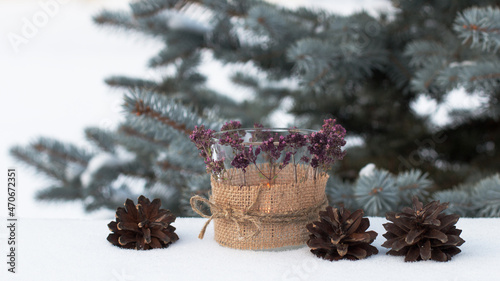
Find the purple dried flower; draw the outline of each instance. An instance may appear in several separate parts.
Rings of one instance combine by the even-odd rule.
[[[317,158],[313,158],[310,163],[311,167],[316,168],[319,166],[319,159]]]
[[[257,156],[260,152],[259,148],[256,149],[254,154],[252,145],[247,146],[249,147],[243,148],[243,151],[235,156],[231,163],[232,166],[243,170],[243,172],[246,172],[246,169],[251,163],[256,164]]]
[[[255,142],[260,142],[266,140],[267,140],[272,137],[272,133],[268,131],[262,129],[265,127],[263,125],[258,123],[254,123],[254,129],[256,129],[252,132],[252,136],[250,140],[250,141]]]
[[[281,152],[285,149],[286,145],[285,138],[284,136],[280,136],[276,133],[275,136],[269,138],[260,145],[261,151],[265,152],[270,158],[271,162],[273,162],[279,159],[281,155]]]
[[[341,160],[346,155],[340,148],[346,144],[344,139],[346,132],[344,128],[339,124],[336,124],[336,119],[327,119],[319,132],[312,133],[308,138],[309,140],[309,144],[308,151],[312,154],[311,165],[313,168],[320,167],[326,170],[332,166],[336,160]]]
[[[287,152],[285,155],[282,165],[280,167],[281,169],[287,166],[290,162],[292,154],[291,152]]]
[[[238,169],[242,169],[244,173],[246,170],[246,169],[250,163],[248,159],[246,158],[245,153],[242,152],[242,153],[236,155],[232,161],[231,160],[231,165],[236,168]]]
[[[246,133],[243,131],[237,131],[223,132],[225,131],[232,130],[236,130],[241,128],[241,123],[238,121],[230,121],[226,123],[221,127],[221,132],[222,132],[219,138],[219,143],[222,145],[228,145],[230,146],[237,151],[241,151],[243,148],[243,140],[239,134],[243,135]]]
[[[309,164],[310,158],[307,156],[305,155],[301,157],[300,161],[301,161],[307,164],[308,162]]]
[[[257,147],[254,153],[253,149],[253,145],[249,145],[249,147],[245,150],[244,151],[245,156],[249,161],[250,162],[255,164],[257,159],[258,154],[260,154],[260,149],[261,148]]]
[[[220,160],[213,160],[209,161],[207,165],[207,169],[216,175],[220,175],[224,170],[225,169],[224,164],[224,158]],[[205,163],[207,163],[206,161]]]
[[[320,132],[314,132],[309,135],[309,142],[310,144],[308,148],[309,152],[313,155],[319,155],[317,156],[324,154],[325,148],[326,145],[328,141],[327,139],[327,135],[324,134]]]
[[[255,157],[257,157],[260,153],[261,152],[261,148],[259,147],[258,146],[255,150]]]
[[[189,136],[192,142],[195,143],[196,147],[201,150],[202,149],[210,148],[214,141],[213,139],[215,131],[214,131],[210,129],[205,129],[205,125],[200,125],[202,126],[195,126],[195,128],[190,136]]]
[[[294,153],[294,155],[297,151],[297,150],[307,145],[307,136],[302,134],[301,133],[296,131],[295,132],[293,128],[289,130],[289,134],[285,137],[285,140],[287,145]]]
[[[264,126],[262,124],[258,123],[254,123],[254,128],[264,128]]]
[[[227,122],[221,127],[221,131],[225,131],[232,130],[240,129],[242,125],[241,126],[241,122],[237,121],[236,121],[230,120],[232,121]]]
[[[315,132],[308,135],[304,135],[294,128],[289,129],[289,133],[285,136],[281,136],[277,133],[273,134],[269,130],[265,130],[261,124],[256,124],[249,142],[261,142],[260,146],[255,147],[255,151],[252,145],[245,146],[244,141],[245,131],[241,130],[241,123],[237,121],[231,121],[224,124],[218,137],[220,145],[227,145],[231,147],[235,156],[231,161],[231,165],[235,168],[245,171],[250,164],[257,164],[257,156],[264,152],[264,159],[269,160],[270,167],[278,167],[280,171],[290,163],[292,158],[295,166],[295,156],[301,148],[306,147],[311,156],[303,155],[299,160],[305,163],[309,163],[313,168],[321,168],[326,171],[335,161],[343,158],[345,154],[341,149],[346,143],[344,139],[346,132],[344,128],[333,119],[329,119],[324,121],[322,128],[319,132]],[[207,171],[218,176],[225,170],[224,163],[224,159],[214,160],[212,147],[215,143],[213,130],[207,129],[203,126],[196,126],[190,137],[200,151],[200,155],[204,160],[207,167]],[[270,170],[269,180],[274,179],[278,176]],[[276,165],[280,158],[282,162]]]
[[[212,153],[212,146],[215,142],[213,138],[215,131],[209,129],[205,129],[204,125],[199,126],[195,126],[195,128],[190,136],[191,141],[195,144],[197,148],[200,152],[199,155],[203,158],[206,165],[207,172],[211,172],[217,175],[221,173],[224,169],[223,159],[221,160],[213,160]]]

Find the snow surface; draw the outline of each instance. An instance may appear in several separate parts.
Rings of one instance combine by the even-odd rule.
[[[168,248],[148,251],[125,250],[111,245],[106,239],[109,232],[106,225],[112,218],[105,220],[66,220],[44,219],[20,219],[19,224],[18,242],[19,246],[17,274],[7,273],[5,262],[0,268],[0,280],[74,281],[81,280],[132,281],[155,280],[228,280],[247,281],[312,280],[316,281],[329,280],[392,280],[419,281],[428,280],[451,281],[479,281],[500,280],[500,244],[497,237],[500,232],[500,219],[473,219],[461,218],[456,226],[463,230],[462,237],[466,242],[459,248],[463,251],[449,262],[443,263],[431,261],[410,263],[405,263],[402,257],[386,256],[387,249],[380,247],[385,240],[381,235],[386,232],[381,225],[387,221],[382,218],[370,218],[371,225],[370,229],[380,233],[373,245],[379,249],[380,253],[364,260],[331,262],[317,258],[305,246],[297,249],[284,251],[253,251],[224,248],[214,241],[213,225],[210,225],[203,241],[196,238],[206,219],[190,218],[179,218],[173,224],[180,239]],[[5,246],[6,232],[5,227],[1,227],[0,244]],[[5,257],[3,247],[0,255]]]
[[[371,163],[370,163],[366,165],[360,170],[359,175],[360,177],[365,176],[363,177],[368,177],[373,175],[376,168],[375,164]]]
[[[135,155],[130,152],[123,149],[118,149],[116,154],[113,154],[106,152],[101,153],[96,155],[91,158],[85,170],[80,176],[80,179],[82,183],[82,186],[86,187],[92,182],[94,174],[102,168],[105,167],[113,167],[121,165],[131,161],[135,158]]]
[[[189,30],[201,33],[205,33],[213,29],[209,26],[188,16],[187,14],[178,12],[170,12],[169,17],[168,26],[173,30],[177,29],[180,30]]]

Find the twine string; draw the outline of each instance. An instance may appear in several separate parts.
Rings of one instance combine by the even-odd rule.
[[[236,225],[239,235],[239,240],[246,240],[259,234],[262,228],[262,222],[278,224],[283,223],[309,221],[312,217],[316,218],[319,211],[327,206],[328,202],[326,196],[324,198],[319,204],[305,209],[274,214],[249,213],[251,209],[256,203],[260,194],[260,188],[259,192],[248,210],[243,211],[226,207],[219,206],[209,200],[198,195],[191,197],[190,202],[192,209],[197,213],[204,218],[208,218],[200,232],[198,238],[203,239],[206,230],[211,221],[216,218],[227,219],[233,221]],[[241,231],[242,227],[241,224],[245,223],[250,222],[255,226],[255,230],[246,235],[242,235]],[[198,202],[204,203],[210,207],[211,215],[206,214],[201,211]]]

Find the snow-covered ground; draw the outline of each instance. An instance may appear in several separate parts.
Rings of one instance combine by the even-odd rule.
[[[13,167],[18,168],[18,216],[25,217],[75,218],[87,216],[95,218],[109,217],[111,213],[107,211],[85,214],[79,202],[53,203],[36,202],[33,197],[36,191],[49,185],[50,181],[21,165],[8,156],[8,149],[14,145],[24,145],[41,135],[85,146],[83,128],[89,126],[111,128],[117,124],[121,118],[122,92],[110,90],[102,80],[109,75],[120,74],[142,77],[158,77],[156,73],[148,71],[145,62],[163,46],[152,40],[146,40],[138,35],[132,35],[96,27],[90,17],[103,8],[126,9],[128,0],[0,0],[0,92],[3,103],[0,120],[0,129],[2,133],[0,140],[0,182],[6,182],[6,168]],[[333,1],[329,0],[269,0],[292,7],[304,6],[326,8],[336,13],[347,14],[364,9],[373,14],[382,11],[392,11],[388,0]],[[209,86],[229,95],[239,91],[232,91],[224,73],[231,71],[229,67],[225,67],[209,62],[202,70],[207,73],[212,73],[209,77]],[[416,108],[425,113],[438,112],[437,119],[443,120],[436,105],[423,98],[416,104]],[[0,192],[0,204],[6,201],[6,192]],[[458,102],[469,104],[459,92]]]
[[[364,260],[331,262],[317,258],[306,247],[285,251],[253,251],[224,248],[214,241],[213,225],[209,226],[204,239],[200,241],[197,237],[206,219],[192,218],[179,218],[173,224],[180,239],[168,248],[146,251],[124,250],[110,244],[106,239],[109,232],[107,225],[110,220],[65,220],[43,219],[22,219],[19,224],[18,274],[7,273],[5,261],[0,268],[0,280],[75,281],[83,280],[116,281],[182,280],[292,281],[355,280],[414,281],[432,280],[451,281],[488,281],[499,280],[500,272],[498,265],[500,246],[497,237],[500,230],[498,219],[460,219],[456,227],[463,230],[461,236],[466,242],[459,248],[463,251],[449,262],[443,263],[433,261],[405,263],[403,257],[386,256],[387,249],[380,247],[385,240],[382,236],[385,232],[381,224],[388,222],[382,218],[370,218],[370,229],[379,233],[373,244],[379,249],[379,253]],[[0,235],[0,244],[4,246],[6,237],[3,226]]]

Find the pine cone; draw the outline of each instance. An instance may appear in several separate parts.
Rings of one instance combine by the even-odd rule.
[[[465,241],[459,237],[461,230],[456,229],[455,225],[460,216],[456,214],[447,215],[441,212],[448,207],[448,203],[439,204],[439,201],[434,201],[424,206],[415,195],[413,198],[413,208],[406,207],[399,213],[390,212],[386,214],[386,219],[394,223],[387,223],[383,225],[387,232],[383,236],[388,240],[381,246],[392,249],[387,254],[399,256],[405,255],[405,262],[424,260],[446,261],[451,260],[451,257],[461,252],[457,246],[462,245]]]
[[[375,231],[366,231],[370,225],[368,218],[363,218],[363,210],[358,210],[352,213],[342,207],[339,209],[328,206],[326,211],[319,212],[320,217],[320,221],[316,221],[306,226],[310,233],[309,239],[306,244],[311,248],[311,252],[320,257],[331,261],[345,258],[352,260],[362,259],[378,253],[377,247],[370,245],[378,235]]]
[[[147,198],[141,195],[138,199],[138,204],[135,206],[133,201],[129,199],[126,200],[125,207],[118,207],[116,213],[116,221],[109,222],[108,227],[113,233],[108,235],[107,240],[114,245],[119,247],[140,250],[145,250],[157,248],[165,248],[179,239],[175,232],[175,228],[169,224],[174,222],[176,218],[169,210],[164,209],[160,209],[161,205],[160,199],[154,199],[152,202]]]

